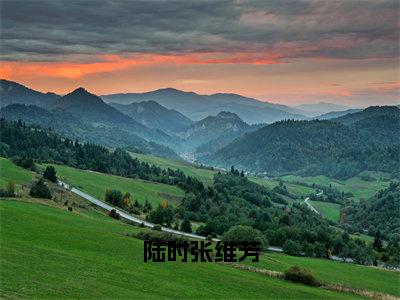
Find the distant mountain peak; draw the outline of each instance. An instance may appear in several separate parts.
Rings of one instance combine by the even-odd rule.
[[[82,87],[79,87],[77,88],[70,93],[68,94],[73,95],[83,95],[87,94],[92,95],[94,94],[89,93],[86,89]]]
[[[225,111],[220,111],[222,112],[218,113],[217,117],[222,118],[236,119],[241,121],[240,117],[236,114],[231,112]]]

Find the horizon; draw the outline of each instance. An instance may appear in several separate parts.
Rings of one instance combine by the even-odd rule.
[[[362,6],[356,1],[333,1],[255,2],[235,1],[199,3],[169,2],[129,2],[123,1],[107,2],[17,1],[1,1],[2,10],[8,13],[3,15],[1,63],[0,76],[38,90],[64,94],[78,86],[83,86],[97,95],[121,93],[140,93],[168,87],[200,94],[233,93],[267,102],[293,106],[309,103],[327,102],[352,107],[398,104],[400,91],[399,68],[399,40],[398,31],[399,3],[395,1],[364,1]]]
[[[53,91],[49,90],[39,90],[20,82],[18,82],[4,78],[0,78],[0,80],[4,80],[16,83],[21,85],[27,88],[43,93],[52,93],[56,94],[61,97],[71,93],[79,89],[83,89],[87,92],[91,94],[95,95],[101,98],[103,96],[117,95],[136,94],[141,94],[154,92],[164,90],[174,90],[179,92],[188,93],[194,93],[200,96],[210,96],[222,94],[229,95],[235,95],[248,98],[262,102],[273,104],[281,105],[285,105],[293,108],[304,105],[314,105],[323,104],[343,106],[346,109],[363,109],[369,106],[373,106],[375,105],[361,106],[348,106],[338,103],[324,101],[314,102],[308,102],[297,104],[289,104],[274,102],[266,100],[259,99],[244,95],[233,93],[219,93],[221,92],[206,94],[198,93],[194,91],[187,91],[171,87],[163,87],[152,90],[145,91],[139,92],[121,92],[100,94],[94,93],[84,86],[78,86],[65,93],[57,93]],[[382,104],[382,106],[389,105],[395,106],[400,104]],[[142,102],[147,102],[146,100]]]

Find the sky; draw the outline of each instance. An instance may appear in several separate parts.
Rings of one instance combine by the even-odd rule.
[[[50,91],[63,94],[81,86],[98,95],[123,92],[141,92],[168,87],[205,94],[220,93],[237,93],[264,101],[293,105],[325,101],[355,107],[400,103],[399,42],[399,1],[362,0],[258,1],[192,1],[70,1],[54,0],[14,1],[0,0],[1,30],[0,77],[15,81],[41,91]]]

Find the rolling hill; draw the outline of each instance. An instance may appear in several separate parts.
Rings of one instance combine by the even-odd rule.
[[[311,103],[295,106],[295,108],[300,110],[304,112],[304,114],[310,117],[313,117],[317,115],[325,114],[330,112],[334,112],[347,110],[350,108],[343,105],[340,105],[332,103],[322,102],[318,102],[320,103]]]
[[[398,172],[398,145],[387,146],[379,140],[369,134],[368,130],[333,122],[318,121],[284,121],[275,123],[243,136],[220,150],[213,156],[204,158],[204,162],[227,168],[232,165],[247,170],[260,172],[266,172],[273,175],[279,175],[291,173],[297,173],[303,175],[325,175],[337,178],[348,178],[356,175],[365,170],[391,172]],[[388,138],[394,139],[397,135]]]

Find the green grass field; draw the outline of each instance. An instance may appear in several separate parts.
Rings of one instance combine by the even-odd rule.
[[[33,177],[33,173],[16,165],[9,160],[5,158],[0,157],[0,187],[5,188],[8,182],[8,181],[12,181],[16,184],[20,184],[25,183],[32,181]]]
[[[391,271],[370,267],[321,259],[304,257],[297,257],[279,253],[267,253],[262,255],[259,263],[247,262],[249,264],[271,270],[278,271],[284,271],[294,264],[313,272],[317,279],[327,283],[337,283],[351,287],[377,291],[400,297],[400,272]]]
[[[83,215],[61,209],[39,204],[7,200],[1,200],[0,205],[1,221],[1,276],[0,289],[2,298],[102,298],[108,299],[115,298],[124,299],[133,298],[160,299],[164,298],[181,299],[204,298],[293,299],[350,299],[359,297],[349,294],[333,292],[292,283],[263,275],[212,263],[143,263],[143,242],[126,235],[141,229],[104,217],[95,217],[91,214]],[[376,278],[380,284],[383,279]]]
[[[132,156],[137,158],[142,161],[158,166],[164,169],[170,168],[175,170],[179,169],[186,174],[184,175],[195,177],[200,180],[206,185],[211,185],[213,182],[213,178],[216,171],[201,168],[194,164],[188,162],[158,157],[150,155],[141,154],[129,152]]]
[[[82,170],[60,165],[53,165],[56,169],[58,175],[60,179],[80,189],[97,198],[104,199],[104,194],[106,189],[116,189],[125,192],[130,192],[132,201],[137,200],[142,203],[144,203],[146,198],[154,207],[165,200],[175,205],[184,195],[184,191],[177,187],[164,184],[145,181],[137,179],[133,179],[84,170]]]
[[[329,220],[334,221],[332,222],[337,222],[339,221],[340,213],[340,204],[327,202],[319,201],[309,201],[312,206],[323,216]]]
[[[316,193],[316,189],[309,187],[304,186],[295,184],[288,182],[284,183],[287,188],[288,192],[296,196],[300,197],[304,197],[308,196],[313,193]],[[269,188],[272,189],[278,185],[279,185],[279,181],[278,180],[270,179],[265,179],[253,177],[250,177],[249,179],[259,184]]]
[[[295,181],[302,182],[309,184],[315,184],[324,186],[329,187],[329,185],[341,191],[348,192],[352,193],[354,199],[367,199],[373,196],[376,192],[389,186],[390,181],[386,180],[382,180],[377,178],[375,180],[371,181],[362,180],[361,178],[357,177],[353,177],[344,181],[329,178],[325,176],[303,177],[291,175],[280,177],[285,181],[291,182]]]

